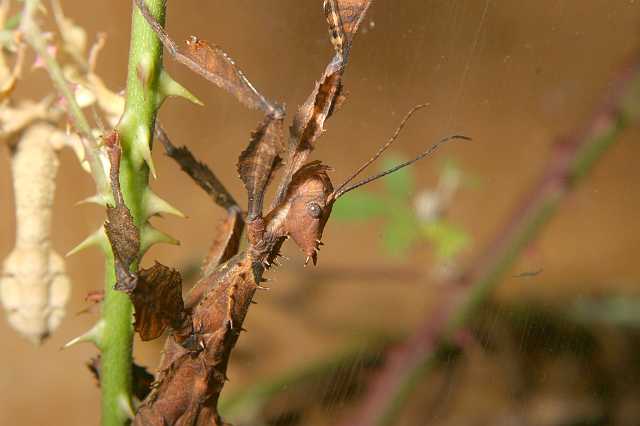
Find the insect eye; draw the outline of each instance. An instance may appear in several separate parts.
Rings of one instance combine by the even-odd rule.
[[[306,205],[306,208],[310,216],[314,218],[318,218],[321,216],[322,210],[322,209],[319,204],[314,202],[311,202]]]

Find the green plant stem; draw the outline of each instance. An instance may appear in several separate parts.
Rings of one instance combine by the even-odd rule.
[[[388,355],[385,368],[375,378],[357,410],[339,424],[353,426],[380,426],[393,424],[398,413],[417,385],[436,364],[436,354],[442,343],[454,341],[480,307],[490,297],[504,275],[514,263],[525,248],[533,241],[558,210],[567,196],[589,173],[595,164],[622,133],[640,114],[640,62],[637,57],[614,82],[606,99],[595,112],[585,126],[557,143],[553,155],[539,178],[523,196],[522,200],[495,238],[480,255],[461,275],[460,279],[445,284],[450,290],[424,322],[406,342]]]
[[[116,128],[122,148],[122,158],[120,166],[120,180],[123,197],[140,232],[147,221],[143,206],[143,195],[148,186],[151,137],[154,126],[158,104],[158,81],[162,65],[162,46],[136,7],[133,7],[125,109],[120,122]],[[114,426],[126,424],[132,412],[131,403],[132,342],[133,338],[132,315],[132,306],[128,296],[114,290],[115,280],[113,254],[107,256],[107,274],[105,286],[105,300],[102,314],[105,322],[104,333],[101,345],[102,357],[102,374],[101,378],[102,400],[102,426]],[[147,0],[147,6],[159,22],[164,23],[165,0]]]
[[[110,187],[103,167],[100,161],[98,145],[90,125],[78,104],[65,78],[61,67],[47,49],[47,44],[41,30],[35,20],[35,14],[40,6],[40,0],[26,0],[20,25],[20,31],[24,36],[27,42],[44,62],[47,71],[56,89],[65,100],[68,113],[76,130],[81,137],[86,159],[90,167],[92,176],[96,184],[98,195],[103,196],[110,194]]]

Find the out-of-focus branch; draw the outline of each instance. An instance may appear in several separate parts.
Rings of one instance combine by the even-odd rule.
[[[110,195],[110,187],[100,160],[98,144],[92,132],[91,127],[75,98],[64,75],[61,67],[48,50],[44,35],[35,20],[35,16],[40,6],[40,0],[26,0],[19,29],[28,43],[42,60],[53,84],[66,102],[68,112],[77,131],[81,137],[85,153],[85,157],[89,165],[100,196]]]
[[[637,55],[633,62],[626,66],[614,82],[606,97],[584,126],[558,142],[540,177],[523,196],[512,214],[490,243],[459,277],[446,284],[450,289],[412,336],[388,353],[386,364],[370,384],[369,389],[359,406],[345,418],[341,425],[358,426],[391,425],[397,414],[418,383],[434,364],[436,352],[441,343],[453,340],[482,304],[488,299],[504,274],[513,264],[523,250],[534,240],[568,195],[582,180],[611,145],[640,113],[640,60]]]
[[[346,370],[355,369],[362,369],[363,365],[372,368],[380,362],[379,354],[385,350],[391,343],[400,340],[395,337],[378,335],[365,337],[363,341],[356,344],[352,343],[347,347],[325,358],[312,362],[306,362],[298,368],[289,370],[283,374],[254,383],[250,387],[221,400],[220,405],[221,412],[235,423],[240,424],[257,424],[265,420],[263,416],[266,407],[281,395],[291,391],[296,393],[304,392],[309,398],[304,401],[313,404],[326,397],[327,387],[320,385],[328,380],[339,380],[337,376]],[[344,386],[360,385],[358,374],[349,374],[345,381]],[[338,394],[341,390],[341,386],[331,387]],[[295,410],[293,406],[288,406],[286,410]]]

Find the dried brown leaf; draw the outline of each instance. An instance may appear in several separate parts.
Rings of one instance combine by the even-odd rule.
[[[118,133],[114,132],[106,138],[105,143],[108,149],[111,166],[110,171],[110,177],[115,206],[107,206],[107,221],[104,226],[114,254],[117,281],[120,286],[129,286],[131,282],[135,280],[135,276],[130,271],[130,267],[138,258],[140,247],[140,240],[139,233],[129,209],[125,204],[120,185],[119,175],[120,171],[121,148]]]
[[[182,280],[180,274],[175,270],[156,262],[154,266],[148,269],[144,269],[139,272],[137,281],[134,287],[121,290],[128,292],[135,309],[135,323],[134,327],[143,341],[153,340],[158,337],[169,327],[179,329],[182,325],[184,310],[182,295]]]
[[[261,217],[265,190],[275,170],[280,162],[280,155],[284,149],[283,144],[283,119],[267,116],[264,120],[252,134],[250,142],[246,150],[241,153],[237,167],[240,177],[244,183],[248,194],[248,221]]]
[[[256,283],[262,271],[260,264],[254,265],[246,254],[242,254],[226,263],[201,284],[207,288],[206,294],[192,310],[192,337],[181,341],[175,333],[167,339],[164,349],[164,355],[154,389],[140,407],[132,424],[141,426],[170,424],[181,425],[225,425],[217,411],[217,401],[226,379],[226,372],[230,354],[236,342],[249,306],[257,287]]]
[[[203,69],[200,74],[219,87],[234,95],[240,102],[250,108],[262,110],[266,113],[273,113],[277,109],[261,95],[249,81],[241,70],[236,65],[234,60],[218,46],[209,44],[205,41],[192,36],[186,43],[187,47],[185,54]]]
[[[187,47],[185,56],[197,66],[190,68],[218,86],[236,97],[241,103],[250,108],[261,110],[268,114],[282,115],[283,113],[280,107],[272,104],[261,94],[256,89],[237,66],[232,58],[218,46],[210,44],[193,36],[186,43]]]
[[[228,217],[218,225],[215,235],[216,236],[211,246],[208,254],[203,263],[202,270],[203,276],[207,276],[214,272],[219,265],[225,262],[238,253],[244,224],[240,210],[234,210],[229,212]]]
[[[167,155],[176,161],[180,166],[182,170],[186,173],[212,198],[215,203],[228,210],[237,208],[237,203],[229,192],[220,181],[206,165],[198,161],[189,150],[185,146],[177,148],[173,145],[165,131],[160,125],[156,125],[156,135],[158,139],[163,146]]]
[[[340,21],[342,25],[342,31],[345,36],[347,45],[350,46],[357,31],[366,14],[366,13],[372,2],[372,0],[335,0],[337,4]]]
[[[342,93],[342,77],[353,39],[371,4],[372,0],[326,0],[324,4],[325,13],[336,52],[326,68],[320,80],[316,84],[314,89],[305,102],[296,112],[290,132],[286,170],[277,191],[272,208],[283,202],[289,185],[293,176],[306,161],[317,140],[323,134],[325,121],[330,117],[334,110],[342,104],[345,98]]]
[[[326,68],[321,80],[317,82],[314,89],[303,105],[299,108],[294,117],[293,123],[290,129],[290,136],[288,150],[288,156],[285,174],[277,192],[273,205],[278,205],[283,201],[292,178],[295,173],[304,164],[314,147],[315,143],[324,131],[324,123],[333,111],[338,100],[343,100],[340,96],[342,87],[343,59],[340,54],[336,54]]]
[[[261,110],[270,115],[282,116],[284,112],[281,107],[272,104],[256,90],[231,58],[218,46],[208,44],[205,40],[200,40],[193,36],[186,42],[187,46],[186,51],[181,50],[166,32],[161,24],[151,14],[144,0],[134,0],[143,16],[174,59],[233,95],[242,103],[250,108]]]

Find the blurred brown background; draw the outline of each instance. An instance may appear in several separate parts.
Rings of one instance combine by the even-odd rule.
[[[480,184],[457,195],[448,218],[469,230],[474,242],[461,261],[470,257],[504,221],[517,197],[545,165],[553,139],[579,125],[608,87],[610,77],[640,44],[640,3],[632,0],[594,1],[566,0],[517,1],[501,0],[376,0],[368,16],[364,32],[356,41],[346,79],[349,100],[331,122],[314,156],[335,167],[334,183],[350,173],[389,136],[406,110],[418,103],[429,102],[431,106],[409,125],[395,151],[410,156],[444,135],[458,131],[474,137],[474,143],[447,145],[438,155],[455,159],[464,171],[478,178]],[[303,256],[289,246],[289,261],[270,275],[275,281],[269,294],[262,293],[250,313],[230,371],[227,393],[331,354],[371,333],[405,334],[424,317],[442,290],[431,278],[432,256],[427,248],[400,259],[389,258],[381,248],[379,222],[353,224],[335,221],[328,224],[318,267],[302,269]],[[640,282],[638,215],[640,207],[637,130],[631,129],[605,156],[582,187],[572,195],[514,271],[544,269],[535,279],[506,279],[499,288],[499,300],[558,305],[584,295],[614,294],[637,295]],[[194,34],[225,47],[264,95],[287,103],[290,112],[306,97],[331,54],[320,0],[169,1],[168,30],[178,40]],[[89,328],[96,316],[74,314],[83,308],[85,293],[102,286],[103,265],[98,251],[87,251],[66,260],[74,286],[66,320],[54,336],[39,349],[32,346],[0,320],[0,425],[98,425],[100,393],[83,364],[97,351],[88,345],[60,351],[61,344]],[[244,201],[234,162],[260,116],[243,108],[229,96],[167,59],[172,74],[207,105],[201,108],[180,100],[168,101],[160,117],[176,143],[188,145]],[[223,213],[160,153],[154,154],[159,178],[151,184],[158,193],[188,215],[186,220],[169,217],[155,222],[182,242],[180,247],[156,247],[144,258],[147,265],[155,259],[184,270],[198,264]],[[92,35],[101,30],[110,36],[98,70],[112,88],[123,88],[128,46],[130,4],[126,1],[62,1],[65,12]],[[100,208],[73,205],[92,193],[92,181],[79,168],[74,155],[62,152],[54,219],[54,246],[64,254],[104,220]],[[479,361],[478,367],[448,390],[449,398],[462,399],[460,410],[473,410],[474,420],[445,416],[441,424],[492,424],[511,397],[500,390],[504,368]],[[3,258],[13,246],[14,222],[8,149],[0,149],[0,254]],[[425,161],[414,168],[419,189],[436,183],[438,158]],[[20,93],[38,97],[50,86],[41,70],[27,75]],[[136,345],[137,362],[153,368],[157,362],[159,342]],[[402,420],[406,425],[428,424],[424,418],[408,416]]]

